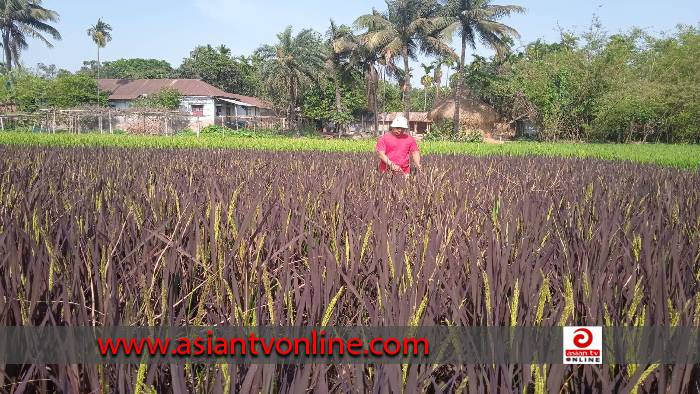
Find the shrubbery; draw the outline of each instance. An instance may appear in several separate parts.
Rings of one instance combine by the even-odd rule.
[[[272,129],[259,129],[255,130],[249,129],[234,129],[218,125],[210,125],[201,129],[199,133],[200,136],[210,136],[243,137],[257,137],[262,138],[280,136],[279,131]],[[187,128],[176,134],[180,136],[188,136],[197,135],[197,131]]]
[[[538,41],[530,44],[520,53],[510,54],[503,58],[489,60],[477,56],[465,74],[466,82],[473,94],[493,105],[505,118],[512,119],[527,117],[534,121],[540,129],[539,138],[546,140],[570,139],[577,140],[625,142],[636,141],[673,142],[700,142],[700,67],[700,29],[681,26],[673,35],[665,37],[653,37],[639,30],[608,36],[595,25],[590,32],[581,36],[565,33],[559,43],[549,44]]]
[[[175,110],[180,107],[181,95],[177,89],[166,87],[158,92],[136,100],[131,105],[135,107],[150,108],[158,108]]]
[[[452,121],[447,119],[442,119],[433,123],[430,132],[425,135],[424,140],[432,141],[439,140],[447,140],[457,142],[483,142],[484,138],[482,132],[478,130],[462,130],[456,134],[453,132]]]
[[[61,73],[54,78],[44,78],[24,71],[16,70],[0,76],[0,103],[16,103],[19,111],[30,112],[43,107],[69,108],[84,105],[93,105],[98,103],[97,92],[97,84],[94,78],[81,74]],[[100,92],[99,104],[106,105],[108,93]]]

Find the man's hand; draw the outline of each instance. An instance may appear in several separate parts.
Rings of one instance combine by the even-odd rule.
[[[401,171],[401,168],[396,164],[392,162],[389,162],[389,166],[390,168],[393,172],[397,172]]]

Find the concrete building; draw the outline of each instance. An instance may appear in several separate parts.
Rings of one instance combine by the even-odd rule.
[[[428,112],[409,112],[409,130],[415,135],[430,132],[432,122],[428,117]],[[397,115],[403,115],[403,112],[392,112],[388,113],[382,113],[378,115],[379,130],[385,132],[389,130],[389,126]]]
[[[180,107],[180,111],[190,115],[192,124],[201,127],[213,124],[224,124],[230,126],[273,117],[273,109],[271,104],[259,98],[229,93],[200,80],[194,79],[139,79],[135,80],[123,79],[100,79],[97,84],[101,90],[110,92],[108,99],[110,106],[116,109],[122,109],[129,108],[136,99],[157,93],[166,88],[176,89],[182,96]]]

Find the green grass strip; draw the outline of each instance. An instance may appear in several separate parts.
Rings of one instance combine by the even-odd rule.
[[[253,149],[288,151],[368,152],[373,150],[375,140],[357,140],[337,139],[277,137],[221,136],[212,135],[202,136],[141,136],[121,134],[55,134],[0,132],[0,144],[11,145],[71,147],[113,147],[136,148],[208,148]],[[654,164],[692,170],[700,167],[700,145],[662,144],[607,144],[573,143],[511,142],[503,144],[465,143],[442,141],[424,141],[419,143],[422,153],[427,154],[463,154],[476,156],[495,155],[530,155],[572,157],[586,157],[610,160],[627,160],[642,163]]]

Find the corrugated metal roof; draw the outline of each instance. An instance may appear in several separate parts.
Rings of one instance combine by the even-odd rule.
[[[230,94],[233,98],[241,101],[248,104],[259,108],[268,109],[272,109],[272,104],[256,97],[247,96],[243,95],[235,94]]]
[[[132,100],[142,96],[156,93],[165,88],[173,88],[177,90],[184,96],[200,96],[229,98],[241,101],[247,104],[261,108],[271,109],[272,105],[265,101],[254,97],[240,95],[229,93],[198,79],[138,79],[134,80],[124,79],[101,79],[97,82],[100,89],[110,92],[109,100]]]
[[[253,105],[237,100],[221,97],[218,98],[222,101],[223,101],[235,104],[240,106],[253,107]]]
[[[409,122],[420,122],[431,123],[431,121],[428,117],[428,112],[409,112]],[[390,122],[394,120],[397,115],[403,115],[403,112],[392,112],[388,113],[383,113],[379,114],[378,119],[379,122]]]

